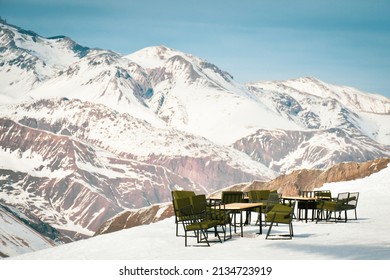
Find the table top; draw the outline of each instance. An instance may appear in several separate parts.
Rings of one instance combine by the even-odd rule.
[[[319,199],[319,197],[311,197],[295,196],[282,196],[282,199],[292,200],[296,200],[307,201],[305,200],[313,201]]]
[[[265,203],[259,202],[257,203],[233,203],[225,204],[225,210],[239,210],[252,208],[264,206],[267,204]]]

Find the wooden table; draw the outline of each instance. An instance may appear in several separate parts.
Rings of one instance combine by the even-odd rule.
[[[292,201],[292,200],[300,202],[304,202],[306,203],[305,212],[305,222],[307,222],[308,218],[308,211],[310,202],[317,202],[315,201],[319,198],[317,197],[312,197],[294,196],[282,196],[283,203],[285,200],[289,200]],[[301,220],[300,211],[298,213],[298,220]],[[312,217],[312,221],[314,219],[313,215]]]
[[[250,210],[254,208],[259,208],[259,234],[262,234],[262,219],[261,210],[263,206],[267,206],[266,205],[265,203],[232,203],[228,204],[225,204],[225,210],[235,210],[239,211],[240,215],[240,223],[241,233],[241,237],[243,237],[243,225],[244,223],[242,217],[242,212],[248,210]]]

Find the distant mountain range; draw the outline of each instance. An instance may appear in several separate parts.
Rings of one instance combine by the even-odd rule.
[[[170,201],[170,190],[183,188],[208,193],[242,182],[267,181],[298,169],[325,169],[344,161],[361,162],[390,156],[390,99],[377,95],[365,93],[350,87],[331,85],[312,77],[308,77],[285,81],[274,81],[238,84],[231,75],[206,60],[163,46],[149,47],[126,56],[110,51],[85,47],[64,36],[48,38],[1,21],[0,32],[0,203],[24,213],[31,213],[69,238],[76,239],[92,235],[107,220],[124,211]]]

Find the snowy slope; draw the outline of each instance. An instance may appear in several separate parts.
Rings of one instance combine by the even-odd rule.
[[[44,38],[33,32],[24,30],[18,27],[7,24],[1,21],[0,24],[0,85],[0,103],[9,102],[14,102],[22,97],[31,90],[47,80],[64,68],[73,63],[88,53],[89,49],[81,46],[76,43],[69,38],[61,36],[50,38]]]
[[[336,127],[346,129],[355,133],[357,131],[384,145],[390,145],[390,126],[386,124],[390,123],[390,99],[383,96],[365,93],[350,87],[331,85],[311,77],[306,77],[292,80],[280,81],[255,82],[247,85],[248,89],[252,92],[270,108],[283,116],[292,120],[303,129],[327,129]]]
[[[0,205],[0,257],[14,256],[26,253],[40,250],[52,247],[58,244],[46,237],[45,237],[26,225],[19,219]]]
[[[335,99],[345,105],[346,107],[356,111],[367,112],[381,114],[390,114],[390,100],[382,95],[365,93],[354,88],[346,86],[333,85],[319,80],[313,77],[303,77],[305,78],[300,78],[282,81],[272,81],[256,82],[248,84],[249,87],[253,86],[267,90],[287,93],[294,97],[304,94],[313,95],[325,99]]]
[[[149,86],[142,69],[137,65],[130,61],[121,57],[113,52],[100,50],[98,51],[91,51],[89,55],[72,64],[68,67],[61,71],[55,76],[40,86],[30,91],[28,95],[31,99],[36,99],[58,97],[64,97],[70,99],[77,99],[103,104],[121,113],[129,113],[133,116],[140,119],[145,120],[158,127],[162,127],[166,124],[147,108],[143,100],[144,96],[148,92]]]
[[[388,187],[390,183],[390,171],[389,167],[368,177],[353,181],[325,184],[322,189],[331,190],[333,195],[342,192],[360,192],[357,211],[358,220],[350,220],[346,223],[302,222],[293,222],[295,236],[292,241],[270,240],[265,240],[264,235],[259,236],[255,234],[259,227],[246,227],[244,237],[234,236],[233,240],[214,244],[209,248],[184,247],[184,238],[175,236],[174,218],[150,225],[137,227],[99,236],[85,240],[19,256],[14,259],[36,260],[41,259],[60,259],[64,260],[81,259],[97,260],[101,259],[130,260],[186,260],[190,259],[203,260],[346,260],[390,260],[390,248],[389,225],[383,221],[383,217],[389,217],[390,209],[387,202],[390,198],[390,191]],[[276,231],[283,232],[286,228],[280,224]],[[191,245],[195,241],[190,239]],[[374,201],[376,206],[372,207]],[[349,215],[353,217],[352,211]],[[131,240],[138,242],[129,242]]]
[[[231,75],[221,70],[216,66],[202,59],[162,46],[149,47],[132,54],[127,57],[139,64],[149,72],[152,79],[152,85],[154,89],[154,95],[147,102],[152,110],[162,119],[166,121],[171,127],[183,130],[194,134],[201,135],[219,144],[229,144],[243,136],[253,132],[258,128],[271,128],[298,129],[299,127],[289,120],[281,117],[270,110],[254,95],[241,85],[235,82]],[[273,119],[272,123],[268,122],[269,118]]]
[[[159,156],[178,158],[205,158],[211,162],[223,161],[245,172],[252,174],[257,174],[265,179],[273,178],[276,174],[260,163],[252,160],[247,155],[229,147],[221,146],[201,137],[166,128],[156,128],[146,121],[135,118],[128,114],[120,114],[109,107],[89,102],[83,102],[79,100],[47,99],[0,107],[0,117],[8,116],[15,121],[32,127],[51,131],[60,134],[66,134],[90,143],[120,156],[126,156],[142,161],[149,161]]]

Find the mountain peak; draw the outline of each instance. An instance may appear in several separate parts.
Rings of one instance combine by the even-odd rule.
[[[135,62],[141,66],[146,69],[151,69],[161,67],[173,56],[184,56],[182,57],[188,56],[181,52],[167,47],[163,45],[155,46],[147,47],[126,56],[129,59]]]

